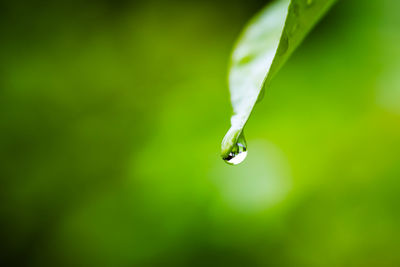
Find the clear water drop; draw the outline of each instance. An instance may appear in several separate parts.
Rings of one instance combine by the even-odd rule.
[[[278,53],[282,55],[288,50],[289,44],[288,35],[287,37],[286,33],[283,33],[283,34],[280,41],[279,46]]]
[[[293,23],[289,26],[288,30],[288,34],[291,36],[295,35],[296,32],[298,28],[298,24],[297,23]]]
[[[257,99],[257,103],[261,102],[263,100],[265,93],[264,87],[263,90],[262,88],[259,94]]]
[[[313,4],[313,0],[307,0],[306,2],[308,6],[311,6]]]
[[[225,158],[223,158],[224,161],[229,164],[234,165],[241,164],[239,163],[243,162],[247,155],[247,146],[243,133],[241,133],[235,145],[230,152]]]
[[[296,16],[299,16],[300,12],[300,8],[298,3],[293,3],[293,5],[291,6],[293,14]]]

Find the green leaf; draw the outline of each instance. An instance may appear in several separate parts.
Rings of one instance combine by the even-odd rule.
[[[231,153],[243,131],[245,125],[258,99],[262,98],[263,93],[273,77],[313,27],[332,5],[336,0],[279,0],[268,5],[257,15],[251,20],[242,33],[233,51],[231,62],[229,77],[229,84],[233,109],[233,114],[231,118],[231,127],[223,139],[221,149],[221,157],[226,158]]]

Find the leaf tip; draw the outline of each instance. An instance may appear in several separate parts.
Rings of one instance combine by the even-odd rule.
[[[238,128],[231,127],[226,134],[223,139],[221,145],[221,156],[222,158],[226,158],[232,150],[233,148],[236,144],[239,137],[241,133],[241,129],[236,129]]]

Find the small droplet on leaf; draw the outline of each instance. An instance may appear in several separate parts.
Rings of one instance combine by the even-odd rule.
[[[293,36],[296,32],[298,28],[298,24],[296,23],[294,23],[290,26],[288,26],[288,34],[291,36]]]
[[[289,44],[288,36],[284,33],[283,32],[280,42],[278,52],[280,54],[284,54],[288,50]]]
[[[259,94],[257,99],[257,103],[262,101],[264,97],[265,93],[265,90],[262,89]]]
[[[293,5],[291,7],[293,11],[293,13],[295,16],[299,16],[300,13],[299,8],[300,10],[299,4],[295,3],[293,3]]]

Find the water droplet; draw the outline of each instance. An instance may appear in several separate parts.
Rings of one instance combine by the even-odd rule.
[[[247,155],[247,145],[244,136],[242,131],[235,145],[232,149],[230,153],[224,158],[222,159],[227,163],[232,165],[236,165],[241,163],[242,162],[243,162]]]
[[[284,33],[282,36],[280,41],[278,53],[281,54],[285,54],[288,49],[289,45],[289,41],[287,35]]]
[[[313,0],[306,0],[307,7],[308,6],[309,6],[313,4]]]
[[[263,100],[265,94],[265,90],[266,89],[262,88],[259,94],[257,99],[257,103],[258,103]]]
[[[298,24],[294,22],[288,26],[288,34],[291,36],[293,36],[296,32],[298,28]]]
[[[292,11],[295,16],[299,16],[300,10],[299,12],[300,8],[299,5],[297,3],[293,3],[293,5],[291,7],[293,11]]]
[[[293,35],[296,31],[297,30],[299,25],[298,26],[299,20],[301,6],[296,2],[290,6],[291,10],[291,13],[295,16],[292,16],[288,17],[288,19],[286,23],[287,30],[286,30],[289,36],[293,36]]]

